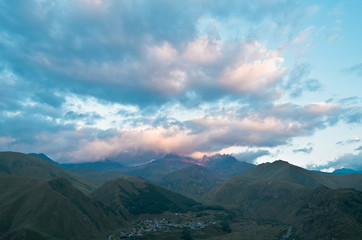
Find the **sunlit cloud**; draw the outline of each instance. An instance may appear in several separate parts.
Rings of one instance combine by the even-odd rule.
[[[351,39],[343,36],[348,19],[342,14],[328,14],[341,8],[313,2],[281,1],[231,1],[225,2],[185,1],[115,1],[111,0],[41,1],[4,1],[0,3],[0,150],[31,152],[44,152],[59,161],[93,161],[127,156],[148,154],[153,157],[171,152],[196,157],[220,153],[233,154],[249,162],[262,161],[275,156],[279,148],[286,148],[297,157],[306,153],[312,158],[319,147],[295,143],[302,137],[313,137],[320,131],[328,131],[329,127],[349,126],[353,133],[340,138],[345,145],[360,142],[346,139],[359,131],[362,120],[361,101],[356,94],[333,92],[344,84],[334,86],[343,75],[354,79],[360,77],[361,67],[355,58],[346,56],[325,60],[324,54],[318,53],[322,60],[311,55],[321,49],[328,49],[328,54],[354,52],[350,50],[333,50],[337,47],[350,47],[347,43],[331,47],[324,37],[329,34],[338,35],[337,40]],[[338,59],[344,59],[343,65],[329,67],[330,62],[337,65]],[[333,21],[324,20],[326,16],[333,16]],[[359,89],[351,83],[350,89]]]

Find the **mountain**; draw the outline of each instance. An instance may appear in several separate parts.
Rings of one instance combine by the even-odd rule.
[[[227,180],[222,183],[203,196],[203,202],[209,204],[216,204],[231,209],[238,209],[242,212],[244,217],[249,217],[267,219],[273,219],[282,220],[288,217],[289,215],[294,209],[297,203],[302,204],[305,200],[308,193],[313,190],[300,185],[288,182],[276,180],[253,180],[240,175]]]
[[[63,167],[63,169],[67,171],[75,174],[82,177],[87,180],[87,182],[97,187],[97,188],[101,186],[105,183],[109,181],[114,180],[118,178],[129,179],[127,180],[137,179],[137,177],[135,176],[130,176],[122,174],[115,172],[104,172],[92,169],[84,168]]]
[[[222,179],[226,179],[246,172],[254,168],[255,166],[256,165],[245,162],[241,162],[234,158],[233,156],[225,154],[223,155],[218,154],[210,157],[204,156],[202,160],[202,165],[206,168],[213,174],[217,177]]]
[[[198,200],[202,195],[218,185],[222,181],[216,177],[212,174],[205,168],[198,165],[193,165],[173,172],[165,176],[157,183],[162,186],[170,190],[181,194],[194,199]]]
[[[285,161],[279,160],[272,163],[268,163],[260,164],[250,171],[242,175],[248,178],[260,180],[278,180],[290,182],[313,188],[326,185],[328,186],[332,184],[328,182],[328,179],[324,178],[324,175],[319,174],[315,172],[312,172],[297,166],[290,164]]]
[[[209,157],[205,157],[200,161],[189,157],[185,157],[174,154],[169,154],[162,158],[155,160],[136,166],[124,166],[119,163],[106,160],[106,161],[79,163],[62,164],[66,169],[76,173],[70,168],[84,169],[84,168],[97,170],[99,171],[111,173],[119,173],[131,176],[138,176],[154,182],[160,182],[162,178],[170,173],[187,167],[196,165],[203,166],[216,177],[222,179],[226,179],[230,177],[244,173],[256,166],[249,163],[239,161],[230,155],[220,155],[220,154]]]
[[[105,205],[111,207],[116,212],[126,218],[128,218],[134,215],[145,214],[158,214],[166,211],[175,212],[182,212],[186,211],[192,207],[199,204],[193,200],[176,193],[170,191],[141,179],[131,181],[121,178],[106,183],[102,186],[90,194],[90,197],[101,202]]]
[[[138,166],[128,167],[121,169],[115,171],[124,174],[134,176],[138,176],[150,180],[156,181],[160,179],[164,176],[174,171],[179,170],[186,167],[194,165],[198,163],[195,159],[187,157],[183,157],[173,154],[167,154],[164,158],[152,161]]]
[[[0,204],[0,239],[52,239],[56,240],[65,239],[96,239],[105,238],[108,231],[125,224],[124,220],[110,209],[105,208],[102,204],[90,198],[74,187],[71,184],[67,179],[63,177],[44,182],[36,178],[23,177],[0,174]]]
[[[44,154],[42,153],[29,153],[28,155],[35,157],[40,158],[50,163],[54,164],[58,164],[58,163],[54,161]]]
[[[295,231],[294,235],[302,239],[362,239],[362,192],[351,189],[337,189],[333,190],[323,187],[321,187],[316,189],[309,195],[307,201],[294,213]]]
[[[352,169],[344,168],[340,168],[342,169],[337,169],[333,171],[333,174],[348,174],[354,173],[358,172]]]
[[[0,152],[0,174],[6,174],[18,176],[31,177],[35,177],[44,180],[48,180],[59,177],[66,177],[73,184],[84,192],[89,193],[97,187],[93,184],[82,177],[73,173],[68,172],[63,169],[58,165],[38,157],[33,156],[21,153],[13,152]]]
[[[110,171],[124,167],[123,166],[121,163],[108,160],[104,160],[106,161],[87,162],[79,163],[74,163],[60,164],[64,167],[75,168],[84,168],[97,170],[106,172],[112,170]]]
[[[285,181],[293,183],[302,185],[306,187],[313,188],[324,186],[332,189],[345,188],[353,188],[357,190],[362,190],[362,174],[357,173],[351,174],[340,175],[322,174],[318,172],[312,171],[307,170],[288,163],[289,162],[279,160],[272,163],[267,163],[261,164],[257,166],[248,172],[244,173],[243,176],[247,178],[258,180],[276,180]]]
[[[362,192],[357,190],[361,184],[361,174],[349,174],[338,176],[321,174],[300,168],[283,161],[277,161],[273,163],[261,164],[245,174],[239,175],[225,181],[203,196],[203,202],[209,204],[217,204],[229,209],[248,219],[256,219],[263,222],[276,221],[290,226],[288,233],[290,239],[358,239],[362,236]],[[354,187],[346,189],[340,186]],[[328,185],[334,189],[326,187]]]

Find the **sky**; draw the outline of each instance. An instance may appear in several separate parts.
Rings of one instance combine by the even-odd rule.
[[[60,163],[94,161],[107,159],[135,164],[171,153],[199,158],[204,155],[231,154],[241,161],[260,163],[282,159],[301,167],[331,171],[338,168],[362,169],[362,26],[362,1],[356,0],[337,1],[239,0],[214,1],[200,0],[173,1],[169,0],[118,0],[14,0],[0,2],[0,151],[44,153]]]

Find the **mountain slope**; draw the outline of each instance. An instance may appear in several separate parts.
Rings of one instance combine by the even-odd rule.
[[[262,164],[247,173],[234,177],[225,181],[203,196],[203,202],[210,204],[218,204],[229,209],[233,209],[244,217],[256,219],[259,221],[266,219],[279,222],[290,225],[290,239],[358,239],[362,237],[362,192],[352,189],[342,189],[338,186],[357,186],[361,184],[360,178],[360,174],[353,174],[337,176],[320,174],[294,166],[282,161],[278,161],[271,164]],[[326,185],[332,186],[337,189],[328,189]]]
[[[242,211],[245,217],[252,217],[257,218],[282,220],[288,218],[290,213],[295,210],[295,206],[303,203],[306,199],[307,194],[313,190],[300,185],[278,180],[253,180],[240,175],[225,181],[203,196],[203,202],[210,204],[216,204],[231,209],[238,209]]]
[[[44,180],[48,180],[59,177],[65,177],[70,180],[72,184],[80,189],[85,192],[88,193],[95,189],[97,187],[82,177],[72,173],[66,171],[59,166],[41,158],[21,153],[13,152],[0,152],[0,174],[6,174],[18,176],[31,177],[35,177]]]
[[[170,190],[195,199],[198,200],[205,193],[209,191],[220,183],[221,181],[213,175],[205,168],[197,165],[193,165],[173,172],[165,176],[157,183],[162,186]]]
[[[54,164],[58,164],[58,163],[54,161],[44,154],[42,153],[29,153],[28,155],[35,157],[40,158],[50,163]]]
[[[291,226],[290,231],[290,239],[349,239],[353,240],[362,238],[362,192],[352,189],[329,189],[325,187],[320,187],[313,189],[298,184],[276,180],[255,180],[246,178],[241,176],[237,176],[224,182],[212,190],[204,196],[204,202],[211,204],[217,204],[237,212],[244,217],[266,222],[275,221]]]
[[[296,230],[294,234],[302,239],[362,239],[362,192],[351,189],[339,189],[333,190],[323,187],[314,190],[309,196],[307,200],[297,211],[294,216],[294,219]]]
[[[64,167],[75,168],[84,168],[107,172],[108,171],[113,171],[111,170],[122,168],[123,166],[121,163],[115,162],[108,160],[104,160],[106,161],[87,162],[80,163],[76,163],[60,164]]]
[[[295,166],[284,161],[279,160],[272,163],[267,163],[261,164],[257,166],[248,172],[244,173],[243,176],[251,179],[260,180],[280,180],[302,185],[306,187],[313,188],[324,186],[332,189],[345,188],[354,188],[357,190],[362,190],[362,174],[357,173],[351,174],[337,175],[323,174],[316,172],[307,170],[300,167]]]
[[[107,232],[112,229],[125,224],[123,220],[112,211],[104,207],[102,204],[91,199],[75,188],[71,184],[66,178],[59,178],[51,180],[47,182],[42,182],[37,179],[5,175],[0,174],[1,187],[0,200],[2,207],[0,211],[0,239],[31,239],[31,235],[35,239],[95,239],[104,238]]]
[[[125,179],[118,179],[106,183],[102,186],[93,192],[90,196],[91,197],[101,202],[106,206],[110,206],[113,210],[126,218],[133,216],[131,215],[148,214],[154,214],[161,213],[165,211],[178,212],[182,212],[187,210],[193,206],[198,205],[195,201],[178,194],[165,189],[141,179],[137,181],[129,181]]]
[[[217,177],[222,179],[226,179],[247,172],[255,167],[255,166],[256,165],[245,162],[241,162],[234,158],[233,156],[225,154],[223,155],[218,154],[210,157],[205,156],[202,160],[203,166],[206,168],[213,174]]]

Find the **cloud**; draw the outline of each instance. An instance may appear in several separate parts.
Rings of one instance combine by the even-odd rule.
[[[310,26],[305,29],[299,32],[299,34],[294,38],[293,43],[294,44],[299,45],[303,44],[307,41],[308,41],[310,37],[315,29],[315,27],[314,26]]]
[[[197,39],[191,42],[189,42],[183,56],[186,60],[192,63],[201,64],[208,64],[216,62],[221,56],[222,42],[216,39],[210,39],[206,36],[202,36]]]
[[[340,71],[347,73],[356,75],[358,77],[362,77],[362,63],[361,63],[354,65],[348,68],[343,69]]]
[[[346,168],[352,169],[357,171],[362,169],[362,160],[361,162],[362,156],[362,152],[357,153],[359,154],[353,154],[351,153],[345,154],[337,158],[333,161],[324,166],[321,166],[321,170],[323,168],[331,168],[331,167],[335,169]]]
[[[302,148],[293,150],[294,153],[299,153],[299,152],[303,153],[307,153],[308,154],[312,152],[313,151],[313,147],[304,147],[306,148]]]
[[[272,94],[272,88],[284,74],[285,68],[281,66],[284,60],[280,53],[274,55],[276,51],[267,49],[264,43],[242,36],[237,41],[245,39],[241,44],[234,44],[235,40],[220,38],[223,29],[214,26],[221,26],[230,19],[239,19],[252,26],[258,26],[265,19],[272,18],[277,26],[300,21],[304,13],[295,18],[295,3],[280,1],[267,4],[263,1],[245,2],[231,1],[227,4],[211,4],[205,8],[205,1],[185,1],[172,4],[164,0],[135,2],[121,1],[79,0],[77,1],[47,1],[7,2],[2,3],[0,18],[2,31],[0,43],[1,59],[15,75],[35,85],[41,86],[54,92],[68,92],[81,95],[90,95],[105,100],[142,106],[163,104],[176,98],[180,101],[188,101],[190,94],[194,93],[203,100],[227,97],[231,95],[242,96],[250,94],[259,97]],[[62,102],[46,96],[51,93],[43,92],[43,99],[58,105]],[[220,94],[205,94],[216,91],[221,88]],[[240,57],[232,59],[233,53]]]
[[[271,153],[269,151],[265,150],[259,150],[255,151],[250,151],[242,152],[237,154],[233,154],[234,157],[240,161],[254,163],[257,158],[264,156],[271,155]]]
[[[309,65],[307,64],[300,64],[295,67],[292,70],[289,75],[289,79],[285,82],[284,89],[289,90],[289,94],[292,98],[296,98],[302,96],[303,93],[307,91],[311,92],[315,92],[316,91],[321,90],[322,86],[318,79],[313,78],[309,78],[309,75],[311,70]]]
[[[354,150],[356,151],[362,151],[362,146],[359,146],[359,147]]]
[[[335,144],[341,145],[352,144],[360,142],[360,138],[358,137],[353,137],[344,141],[339,141]]]
[[[318,80],[310,76],[310,67],[307,63],[297,65],[291,70],[286,62],[289,56],[284,46],[285,39],[304,45],[315,32],[314,27],[306,28],[303,21],[318,11],[318,6],[306,6],[295,1],[230,1],[226,4],[200,0],[171,2],[163,0],[148,1],[82,0],[68,1],[1,1],[0,6],[0,145],[4,149],[28,152],[44,152],[59,161],[85,161],[109,158],[127,158],[133,154],[141,157],[148,153],[155,157],[168,152],[190,155],[200,152],[216,152],[235,147],[275,147],[287,144],[295,137],[308,136],[337,122],[359,123],[362,119],[359,103],[347,105],[330,101],[311,102],[298,105],[282,101],[284,94],[295,98],[308,91],[319,91],[322,87]],[[260,150],[255,152],[247,152],[241,157],[251,160],[269,152]]]
[[[103,135],[103,137],[89,138],[85,135],[79,144],[80,148],[64,153],[64,159],[71,157],[76,160],[81,161],[85,159],[93,159],[120,155],[136,150],[154,152],[158,154],[165,153],[174,152],[185,155],[194,155],[201,152],[206,153],[214,153],[233,146],[266,147],[273,147],[286,144],[293,138],[299,136],[311,135],[318,129],[325,128],[328,124],[328,118],[325,118],[325,112],[313,111],[311,113],[307,107],[302,108],[295,106],[284,106],[284,112],[281,111],[281,106],[275,106],[275,109],[270,110],[271,116],[267,112],[260,114],[249,109],[249,113],[241,115],[233,113],[232,102],[230,107],[223,105],[224,110],[216,108],[214,110],[208,109],[206,111],[210,116],[196,117],[182,121],[178,121],[171,116],[163,115],[162,110],[158,116],[150,115],[148,120],[140,120],[138,115],[130,115],[128,121],[141,123],[138,125],[132,125],[132,128],[121,128],[111,132],[111,135]],[[126,121],[119,126],[122,126],[130,124]],[[338,113],[326,111],[333,116]]]
[[[277,51],[267,51],[264,45],[256,41],[245,44],[239,53],[240,55],[234,65],[227,67],[221,77],[221,84],[223,85],[231,91],[237,93],[249,93],[258,95],[262,95],[269,92],[271,89],[275,89],[275,84],[281,80],[286,70],[282,66],[284,60]]]

